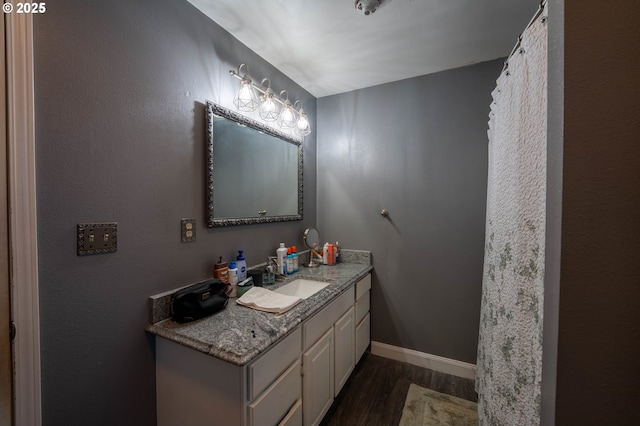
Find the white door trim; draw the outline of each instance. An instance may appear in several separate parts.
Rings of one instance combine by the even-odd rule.
[[[13,344],[14,355],[15,426],[41,426],[41,384],[37,241],[35,146],[33,40],[33,20],[30,14],[4,14],[6,26],[8,140],[9,231],[10,239],[11,267],[12,317],[18,331]]]

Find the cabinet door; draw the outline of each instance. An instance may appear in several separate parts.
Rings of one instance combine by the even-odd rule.
[[[334,391],[334,367],[333,354],[334,350],[333,327],[331,327],[310,349],[303,354],[303,414],[305,426],[318,425],[330,407],[333,401]]]
[[[352,307],[336,322],[334,327],[335,337],[335,347],[334,351],[335,355],[335,389],[334,396],[337,396],[349,377],[354,368],[355,352],[355,327],[354,308]]]

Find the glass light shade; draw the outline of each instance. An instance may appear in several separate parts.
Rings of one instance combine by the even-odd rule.
[[[291,104],[288,100],[287,100],[281,113],[278,120],[278,124],[285,129],[292,129],[296,126],[297,120],[296,113]]]
[[[278,104],[274,98],[273,93],[268,89],[264,96],[259,110],[259,114],[262,119],[268,122],[272,122],[277,120],[280,112]]]
[[[297,135],[305,136],[311,133],[310,124],[308,118],[302,107],[299,112],[299,117],[296,123],[296,126],[294,130]]]
[[[247,112],[254,111],[258,107],[259,103],[258,97],[255,90],[252,85],[251,81],[247,79],[243,79],[240,84],[240,87],[234,98],[233,102],[238,110]]]

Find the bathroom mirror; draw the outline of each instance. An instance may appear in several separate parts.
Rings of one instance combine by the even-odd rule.
[[[214,227],[284,221],[301,220],[303,216],[303,180],[302,147],[301,142],[284,133],[208,101],[207,104],[207,227]]]

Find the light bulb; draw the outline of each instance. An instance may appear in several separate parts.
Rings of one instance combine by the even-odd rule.
[[[260,108],[259,114],[262,119],[269,122],[276,121],[279,115],[279,109],[277,104],[272,95],[266,94]]]
[[[302,131],[302,130],[306,129],[309,125],[309,123],[305,116],[301,116],[297,123],[297,128]]]
[[[287,129],[291,129],[295,127],[296,123],[296,119],[295,114],[290,104],[285,106],[280,116],[280,120],[279,122],[280,126]]]
[[[300,102],[300,108],[298,112],[298,118],[295,129],[295,133],[302,136],[305,136],[311,133],[310,124],[307,115],[302,107],[302,104],[299,100],[295,103]]]
[[[251,81],[245,79],[241,81],[241,85],[233,101],[237,108],[241,111],[254,111],[259,104],[255,91],[252,86]]]

